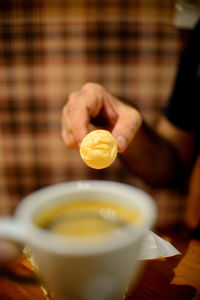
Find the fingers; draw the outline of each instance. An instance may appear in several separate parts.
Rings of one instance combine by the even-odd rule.
[[[69,99],[66,105],[64,106],[62,114],[62,132],[61,130],[62,137],[66,145],[71,148],[76,148],[79,144],[85,135],[87,134],[88,130],[87,126],[88,114],[81,98],[80,93],[76,92],[77,93],[72,93],[69,97]]]
[[[118,119],[112,132],[113,135],[117,141],[118,146],[118,150],[120,153],[124,151],[128,146],[133,139],[142,122],[142,118],[140,114],[136,109],[125,106],[120,110],[121,112]]]
[[[75,139],[73,135],[68,128],[63,126],[62,130],[61,131],[61,135],[66,145],[71,148],[77,148],[77,143],[78,143]]]
[[[63,109],[62,118],[62,136],[64,141],[68,147],[74,148],[78,146],[84,137],[91,129],[91,128],[96,129],[92,127],[91,120],[97,117],[103,110],[107,120],[109,124],[114,122],[117,116],[113,108],[112,102],[115,102],[105,89],[101,86],[97,84],[93,83],[86,83],[81,90],[70,94],[68,101]]]
[[[9,242],[5,240],[1,239],[0,242],[0,264],[5,264],[17,258],[21,253],[22,249],[16,245]]]
[[[68,147],[73,148],[78,147],[84,137],[91,129],[95,129],[91,123],[94,118],[103,117],[99,119],[103,123],[106,119],[106,128],[104,124],[97,124],[105,129],[110,130],[117,141],[118,145],[118,151],[123,152],[128,146],[140,126],[142,122],[142,118],[139,112],[135,109],[122,103],[122,102],[107,92],[101,85],[93,83],[86,83],[80,91],[75,92],[70,95],[68,101],[63,109],[62,120],[62,136],[64,141]]]

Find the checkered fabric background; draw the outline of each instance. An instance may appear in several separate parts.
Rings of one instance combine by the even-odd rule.
[[[78,151],[67,149],[62,141],[60,134],[60,124],[61,110],[70,92],[78,89],[87,81],[99,82],[114,94],[137,104],[143,112],[148,124],[153,124],[157,119],[167,100],[172,86],[179,55],[185,40],[185,34],[172,25],[174,6],[174,0],[120,0],[99,1],[93,0],[59,0],[55,1],[35,0],[21,1],[1,0],[0,5],[0,215],[12,214],[18,202],[27,194],[43,186],[60,182],[81,179],[104,179],[127,182],[133,184],[138,184],[137,180],[125,170],[118,160],[109,168],[99,171],[90,169],[81,161]],[[157,200],[160,213],[158,223],[163,224],[173,223],[181,220],[184,210],[184,202],[179,194],[169,191],[151,191]]]

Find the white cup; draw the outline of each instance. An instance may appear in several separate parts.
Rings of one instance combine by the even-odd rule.
[[[137,188],[124,184],[110,181],[86,180],[58,184],[44,188],[33,193],[24,198],[18,206],[14,217],[6,218],[0,218],[0,237],[6,238],[19,243],[24,243],[31,251],[38,267],[40,276],[49,290],[54,292],[58,299],[83,300],[108,300],[119,299],[125,292],[130,282],[137,278],[139,264],[138,255],[144,235],[147,229],[151,228],[155,221],[156,215],[156,210],[154,202],[149,195]],[[97,242],[85,241],[70,237],[63,238],[51,232],[40,229],[33,221],[34,216],[42,209],[47,208],[53,204],[57,204],[79,198],[101,199],[104,201],[112,201],[129,207],[135,211],[135,208],[143,217],[143,222],[136,228],[131,227],[119,233],[111,233],[104,239]]]

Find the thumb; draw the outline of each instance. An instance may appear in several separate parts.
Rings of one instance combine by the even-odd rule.
[[[112,134],[115,139],[116,139],[118,147],[118,150],[120,153],[124,151],[128,146],[133,139],[136,133],[142,122],[142,118],[139,112],[138,111],[134,111],[134,113],[128,114],[125,115],[127,116],[123,116],[119,117],[113,129]]]

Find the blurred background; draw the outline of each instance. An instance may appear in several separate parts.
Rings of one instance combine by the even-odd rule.
[[[107,169],[98,171],[88,168],[81,160],[78,150],[70,150],[66,148],[61,138],[60,129],[61,110],[67,99],[69,93],[80,88],[85,83],[89,81],[101,83],[112,93],[121,98],[137,104],[143,113],[146,120],[151,126],[155,124],[163,110],[168,99],[172,88],[180,53],[191,32],[188,25],[184,28],[175,26],[175,0],[125,0],[121,1],[113,0],[106,1],[86,0],[43,0],[15,1],[8,0],[0,2],[0,215],[12,214],[20,200],[26,195],[35,190],[44,186],[65,181],[84,179],[104,179],[125,182],[140,186],[152,194],[157,202],[159,211],[158,227],[171,227],[184,222],[187,190],[186,185],[176,190],[165,189],[155,190],[146,185],[140,180],[127,172],[119,160]]]

